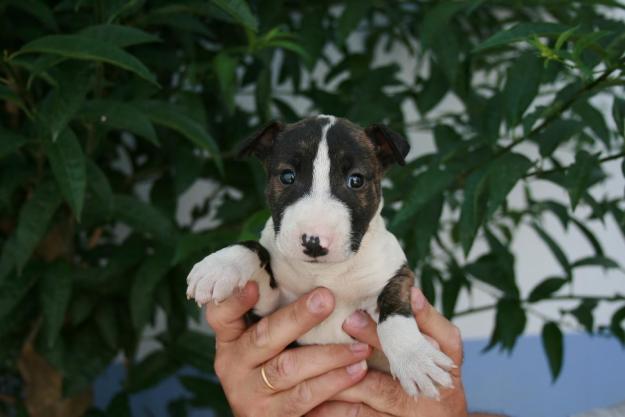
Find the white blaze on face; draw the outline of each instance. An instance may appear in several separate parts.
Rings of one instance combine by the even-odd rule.
[[[305,255],[301,236],[318,237],[320,245],[329,251],[326,255],[316,258],[320,262],[342,262],[351,254],[351,217],[348,207],[332,195],[330,182],[331,166],[327,136],[328,132],[337,120],[334,116],[320,115],[318,119],[328,119],[322,128],[321,138],[313,164],[312,186],[310,192],[285,209],[279,232],[277,236],[277,247],[286,257],[302,260],[312,260],[311,256]]]

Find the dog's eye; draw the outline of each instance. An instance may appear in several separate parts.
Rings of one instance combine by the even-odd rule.
[[[347,183],[348,187],[353,189],[357,189],[361,188],[364,184],[365,180],[363,176],[364,175],[358,174],[350,174],[347,179]]]
[[[286,169],[281,172],[280,176],[280,180],[282,184],[286,185],[290,185],[294,183],[295,179],[295,173],[294,171],[290,169]]]

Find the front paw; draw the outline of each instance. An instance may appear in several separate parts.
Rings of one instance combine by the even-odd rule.
[[[453,361],[446,355],[430,343],[420,332],[413,317],[391,316],[381,323],[378,327],[378,331],[383,350],[389,362],[391,374],[399,381],[406,392],[412,396],[422,395],[434,399],[439,399],[438,387],[451,388],[453,384],[448,370],[455,367]]]
[[[232,295],[235,289],[243,287],[260,267],[260,261],[255,253],[240,245],[234,245],[213,253],[194,265],[187,278],[187,297],[195,299],[199,305],[205,304],[211,301],[220,302]]]

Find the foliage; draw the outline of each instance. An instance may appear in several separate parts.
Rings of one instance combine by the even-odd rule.
[[[91,415],[129,415],[128,395],[153,386],[185,365],[211,372],[212,338],[191,329],[189,319],[199,319],[198,309],[184,298],[184,278],[191,265],[204,255],[242,237],[255,236],[267,214],[262,195],[263,174],[257,163],[233,159],[238,141],[272,117],[292,121],[316,112],[341,115],[361,124],[384,121],[406,135],[420,129],[433,133],[435,148],[390,173],[384,213],[421,277],[421,285],[433,302],[440,287],[443,311],[450,317],[496,308],[496,321],[490,345],[511,351],[535,303],[577,299],[578,307],[544,319],[543,342],[554,379],[562,368],[562,318],[572,316],[589,332],[608,332],[625,344],[623,295],[589,296],[572,292],[577,270],[585,266],[620,268],[585,224],[612,217],[625,236],[625,209],[622,198],[600,197],[590,191],[608,180],[603,163],[623,158],[625,127],[625,24],[609,16],[625,7],[612,0],[578,1],[438,1],[404,2],[391,0],[335,1],[225,0],[126,1],[66,0],[60,2],[0,0],[0,37],[3,54],[0,70],[0,279],[0,368],[4,378],[24,378],[26,374],[61,378],[62,384],[51,403],[65,401],[80,416],[89,404],[80,400],[98,374],[120,353],[129,372],[123,390],[105,410],[90,410]],[[546,278],[527,296],[519,292],[511,243],[520,226],[531,226],[562,267],[562,275]],[[223,394],[212,380],[183,375],[180,380],[192,396],[171,402],[170,414],[184,416],[190,406],[212,406],[225,413]],[[577,228],[594,250],[588,257],[572,260],[541,224],[548,215],[555,215],[565,228]],[[496,303],[462,312],[455,311],[458,296],[476,286],[491,290]],[[160,311],[164,312],[166,324],[154,339],[161,347],[142,359],[136,356],[146,328]],[[185,216],[179,198],[199,179],[210,181],[206,197]],[[547,181],[568,193],[568,202],[533,197],[532,184]],[[21,398],[13,382],[10,392],[0,392],[0,410],[24,407],[36,416],[34,400],[3,403],[4,398]],[[610,324],[594,324],[593,312],[600,303],[621,303]],[[382,58],[390,51],[402,51],[417,68],[407,76],[398,64]],[[525,189],[523,205],[512,207],[506,199],[515,186]],[[403,106],[414,106],[421,116],[417,122],[404,119]],[[596,108],[598,95],[611,101],[611,115]],[[43,357],[52,368],[27,368]],[[472,252],[476,239],[486,243],[487,250]],[[440,112],[441,101],[454,103],[450,112]],[[569,164],[564,157],[571,149],[576,157]],[[212,227],[197,231],[207,217]]]

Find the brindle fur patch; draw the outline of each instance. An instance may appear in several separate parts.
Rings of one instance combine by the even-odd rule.
[[[381,323],[388,317],[392,315],[412,316],[411,301],[411,289],[414,285],[415,278],[414,274],[407,265],[403,265],[391,279],[387,283],[378,297],[377,301],[379,310],[379,318],[378,322]]]
[[[261,267],[265,269],[265,270],[269,276],[269,283],[271,288],[274,289],[278,287],[278,285],[273,273],[271,266],[270,260],[270,255],[266,248],[256,241],[243,241],[238,243],[255,253],[256,253],[260,261]]]

